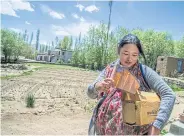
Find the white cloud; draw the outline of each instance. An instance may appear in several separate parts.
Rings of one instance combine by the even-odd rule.
[[[86,7],[82,6],[84,5],[78,4],[74,6],[78,8],[79,8],[80,11],[83,11],[83,8],[86,12],[87,11],[91,13],[94,12],[98,12],[99,11],[99,7],[98,9],[95,5],[91,5]]]
[[[81,11],[86,7],[82,6],[84,5],[78,4],[74,6],[78,8],[79,8],[80,12]]]
[[[17,33],[22,33],[23,31],[21,29],[13,28],[7,28]]]
[[[27,2],[19,0],[13,1],[14,0],[11,1],[13,9],[16,10],[23,10],[34,11],[34,10],[31,6],[29,2]]]
[[[98,9],[95,5],[90,5],[92,6],[87,6],[85,9],[85,11],[87,11],[91,13],[94,12],[98,12],[99,11],[99,7]]]
[[[25,21],[25,25],[26,24],[30,25],[31,23],[27,21]]]
[[[81,22],[79,23],[75,23],[63,26],[61,26],[51,25],[51,29],[52,33],[56,34],[54,35],[63,36],[67,36],[71,35],[74,36],[78,36],[80,33],[80,31],[82,35],[85,35],[88,31],[91,25],[99,25],[99,23],[95,22]]]
[[[81,15],[81,17],[79,16],[75,13],[73,13],[72,16],[77,19],[78,19],[82,22],[86,21],[85,20]]]
[[[73,13],[72,16],[77,19],[80,17],[75,13]]]
[[[16,13],[12,7],[11,3],[7,1],[2,1],[1,4],[2,2],[1,11],[0,9],[1,14],[9,15],[10,16],[19,17]]]
[[[41,5],[41,10],[46,13],[47,13],[52,17],[57,19],[61,19],[65,18],[65,15],[62,13],[57,12],[53,10],[47,6],[45,5]]]
[[[53,11],[52,11],[49,13],[51,17],[52,16],[54,18],[58,19],[62,19],[66,16],[64,14]]]
[[[85,20],[82,16],[80,19],[81,22],[84,22]]]
[[[1,7],[1,11],[0,9],[1,14],[9,15],[10,16],[19,17],[16,13],[17,10],[21,10],[34,11],[34,10],[31,6],[29,2],[22,1],[18,0],[14,1],[13,0],[11,1],[2,1],[1,4],[2,4]]]

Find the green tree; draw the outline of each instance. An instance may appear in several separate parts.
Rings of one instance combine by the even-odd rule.
[[[2,53],[5,57],[5,62],[8,62],[8,57],[10,60],[10,56],[14,55],[13,54],[13,51],[15,47],[16,42],[15,37],[16,34],[14,32],[7,29],[1,29],[1,51]]]
[[[29,44],[31,45],[33,38],[33,32],[32,32]]]
[[[40,30],[38,28],[36,38],[36,50],[38,51],[40,47],[39,46],[39,40]]]
[[[53,52],[54,48],[54,42],[52,40],[52,49],[51,49]]]
[[[27,37],[27,30],[25,30],[23,37],[24,41],[26,41]]]
[[[104,64],[107,64],[107,58],[108,54],[107,50],[109,46],[109,34],[111,22],[111,18],[112,8],[112,4],[113,4],[112,0],[110,0],[109,3],[109,17],[108,22],[107,35],[107,41],[104,54]]]
[[[175,49],[174,47],[176,54],[176,56],[180,58],[184,58],[184,35],[181,40],[175,42]]]
[[[55,44],[57,48],[59,40],[59,39],[57,35],[55,38]]]
[[[34,50],[28,45],[20,35],[21,34],[18,34],[14,32],[7,29],[1,29],[1,52],[5,57],[5,62],[10,62],[10,59],[17,59],[18,61],[19,56],[23,55],[23,56],[27,57],[28,55],[31,59],[34,53]]]
[[[170,35],[166,32],[157,32],[153,30],[148,30],[144,31],[140,29],[135,29],[131,32],[134,34],[138,36],[142,43],[145,53],[147,61],[147,65],[154,69],[156,69],[157,59],[158,56],[169,56],[174,55],[173,49],[174,51],[174,44],[171,35]]]
[[[108,31],[108,26],[103,23],[99,24],[101,25],[95,26],[91,26],[89,30],[86,35],[81,38],[80,34],[79,37],[75,42],[75,46],[73,55],[72,60],[72,64],[76,66],[80,64],[80,66],[85,67],[87,67],[91,69],[101,69],[105,66],[107,61],[108,64],[118,58],[117,49],[118,43],[120,39],[129,33],[131,33],[137,35],[141,42],[146,57],[147,63],[147,65],[154,69],[156,68],[157,58],[159,56],[172,56],[176,55],[182,57],[183,52],[182,52],[184,40],[183,39],[179,41],[175,42],[173,41],[172,37],[169,33],[165,32],[160,32],[153,30],[144,30],[140,28],[138,28],[130,30],[123,27],[118,27],[107,36]],[[143,59],[140,56],[140,61],[144,63]],[[108,36],[108,47],[107,44],[107,38]],[[106,56],[106,62],[105,60],[104,62],[105,58],[104,56]]]
[[[73,41],[72,37],[71,35],[69,43],[68,50],[71,50],[72,49]]]
[[[68,49],[70,42],[70,40],[68,36],[64,36],[64,37],[60,42],[59,44],[61,49]]]

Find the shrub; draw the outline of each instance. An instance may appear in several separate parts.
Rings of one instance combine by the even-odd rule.
[[[31,108],[33,108],[35,103],[35,99],[33,94],[29,93],[26,98],[26,107]]]

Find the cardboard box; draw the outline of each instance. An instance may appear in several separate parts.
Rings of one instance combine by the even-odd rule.
[[[133,97],[132,94],[126,94],[123,101],[123,122],[130,124],[143,125],[153,123],[156,118],[159,109],[160,103],[160,99],[156,93],[148,92],[141,92],[141,94],[137,94],[137,92]]]
[[[131,74],[128,70],[124,69],[121,71],[117,71],[116,68],[113,71],[112,78],[114,79],[115,87],[122,90],[123,96],[122,94],[123,111],[122,109],[123,117],[123,122],[130,124],[140,125],[144,125],[152,123],[155,119],[157,115],[160,105],[160,99],[158,95],[153,91],[154,92],[148,92],[138,91],[139,87],[140,87],[139,82],[135,76]]]
[[[135,94],[139,87],[140,86],[138,81],[134,75],[132,75],[129,71],[125,69],[126,70],[124,70],[120,72],[115,72],[113,77],[115,85],[115,87],[122,90],[132,94]]]

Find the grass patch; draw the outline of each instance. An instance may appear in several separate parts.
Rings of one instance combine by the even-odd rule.
[[[1,80],[10,79],[17,77],[26,76],[31,75],[35,69],[34,70],[26,71],[25,70],[22,74],[18,75],[11,75],[3,76],[2,75]]]
[[[166,135],[168,132],[167,131],[163,129],[161,132],[161,135]]]
[[[56,69],[54,68],[59,69],[79,69],[79,68],[65,65],[55,64],[51,64],[45,63],[47,64],[39,63],[27,63],[27,65],[39,67],[43,68],[47,68]]]
[[[26,71],[21,74],[25,76],[27,75],[31,75],[33,71],[32,70],[30,71]]]
[[[35,67],[37,68],[33,68],[32,70],[23,71],[23,73],[18,75],[13,75],[1,76],[1,78],[0,76],[1,80],[10,79],[18,77],[31,75],[34,71],[40,70],[44,68],[45,67]]]
[[[33,69],[28,71],[24,71],[22,74],[18,75],[13,75],[1,76],[1,80],[9,79],[22,76],[26,76],[30,75],[35,71],[43,69],[64,69],[71,70],[86,71],[92,71],[92,70],[81,68],[70,66],[64,65],[50,64],[34,63],[26,63],[26,65],[36,67],[34,68]]]
[[[10,75],[6,76],[2,76],[1,79],[2,80],[9,79],[21,76],[19,75]]]
[[[30,93],[29,93],[26,98],[26,107],[30,108],[34,108],[35,100],[34,95]]]
[[[63,69],[72,70],[87,71],[91,71],[95,72],[93,70],[81,68],[72,66],[70,66],[63,64],[52,64],[44,63],[46,64],[42,63],[26,63],[26,65],[38,67],[45,69]]]
[[[31,66],[36,68],[32,68],[34,69],[28,71],[24,71],[22,74],[18,75],[13,75],[1,76],[1,80],[9,79],[22,76],[26,76],[30,75],[35,71],[43,69],[64,69],[71,70],[86,71],[93,71],[91,70],[82,68],[70,66],[64,65],[52,64],[36,63],[24,63],[30,67]]]
[[[184,91],[184,89],[180,87],[175,84],[170,84],[172,85],[169,85],[172,89],[174,92],[183,91]]]

